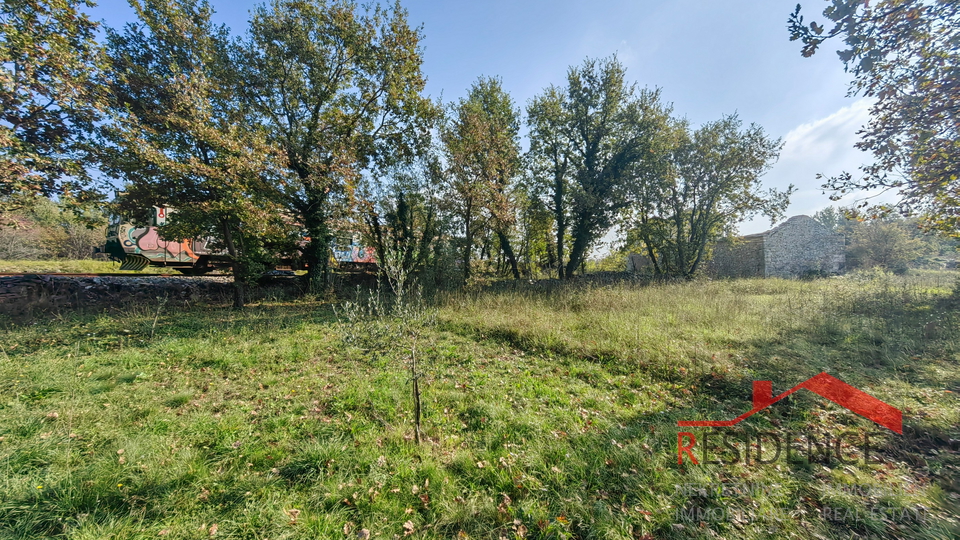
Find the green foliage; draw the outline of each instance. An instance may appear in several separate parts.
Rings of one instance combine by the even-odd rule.
[[[531,177],[526,188],[530,198],[539,201],[551,213],[555,234],[552,243],[556,249],[555,260],[548,250],[548,267],[557,269],[558,278],[565,278],[565,249],[569,225],[570,186],[572,173],[570,140],[565,135],[564,90],[551,85],[540,95],[534,97],[527,106],[527,123],[529,131],[530,147],[526,157],[530,169]],[[550,247],[551,242],[545,242]]]
[[[11,260],[88,259],[93,257],[95,249],[103,245],[105,236],[105,229],[102,225],[96,226],[89,224],[102,221],[102,216],[95,210],[88,209],[78,216],[79,208],[65,202],[55,203],[47,198],[39,197],[30,207],[9,215],[15,226],[0,228],[0,259]]]
[[[856,147],[874,154],[875,163],[861,167],[863,175],[858,177],[846,172],[828,180],[824,187],[833,190],[836,199],[847,193],[860,190],[896,191],[900,199],[892,205],[882,204],[866,210],[867,215],[888,214],[895,210],[905,214],[925,214],[927,225],[957,236],[959,230],[957,193],[960,174],[960,94],[956,83],[960,62],[960,4],[951,0],[833,0],[822,13],[834,26],[829,30],[815,22],[805,25],[799,5],[788,21],[792,40],[801,39],[803,56],[813,55],[823,42],[834,37],[840,37],[846,46],[837,53],[847,70],[854,74],[849,93],[876,98],[870,110],[871,119]],[[870,204],[864,200],[859,207],[864,208]]]
[[[528,111],[530,116],[532,157],[536,175],[548,174],[537,183],[551,202],[557,225],[558,258],[563,266],[562,277],[569,277],[581,265],[593,244],[613,226],[620,213],[630,204],[630,185],[648,163],[646,158],[667,121],[668,111],[659,101],[659,90],[637,90],[636,85],[626,81],[624,66],[613,56],[603,60],[588,59],[582,65],[569,68],[566,88],[551,87],[532,101]],[[572,243],[567,261],[563,263],[564,232],[569,224]]]
[[[867,268],[880,267],[901,274],[906,272],[910,264],[920,256],[924,247],[919,239],[911,236],[907,224],[897,220],[875,220],[870,222],[857,224],[848,240],[847,251],[847,265],[852,268],[861,267]]]
[[[429,141],[429,129],[437,113],[432,103],[420,95],[426,82],[421,72],[420,30],[409,27],[404,9],[397,3],[387,8],[377,5],[360,11],[357,5],[346,0],[276,0],[253,11],[250,33],[238,62],[243,65],[242,98],[252,111],[249,120],[262,127],[269,141],[280,150],[283,160],[272,185],[287,214],[302,225],[311,239],[304,252],[313,288],[325,288],[329,246],[335,224],[345,216],[353,201],[354,191],[363,171],[375,167],[384,167],[414,158]]]
[[[814,213],[813,219],[833,232],[846,232],[852,225],[856,221],[849,218],[844,210],[833,206],[828,206]]]
[[[422,282],[438,270],[437,250],[440,243],[444,242],[442,217],[429,185],[434,176],[429,170],[412,169],[408,171],[398,171],[390,178],[391,184],[387,187],[377,182],[375,187],[380,190],[390,190],[377,196],[368,193],[362,197],[361,211],[368,235],[377,253],[377,261],[381,271],[395,292],[406,291],[416,281]]]
[[[741,130],[742,122],[734,115],[704,125],[691,133],[684,122],[675,122],[658,141],[651,166],[647,167],[634,187],[634,205],[630,210],[633,215],[634,229],[628,233],[627,244],[638,244],[651,260],[656,274],[690,278],[694,276],[708,255],[708,246],[724,233],[728,233],[740,222],[759,212],[767,215],[774,221],[782,216],[793,190],[792,184],[784,193],[771,188],[765,192],[760,190],[760,178],[778,157],[781,146],[780,139],[770,139],[760,126],[754,124]]]
[[[518,249],[520,256],[522,272],[526,277],[540,277],[540,269],[550,269],[551,271],[557,267],[557,239],[553,232],[556,224],[555,215],[541,197],[536,196],[530,185],[523,185],[517,192],[517,200],[519,212],[518,228],[520,235],[520,243]]]
[[[69,200],[81,205],[101,199],[96,184],[87,172],[87,136],[100,119],[103,100],[100,70],[102,59],[100,46],[96,41],[98,25],[80,10],[94,4],[85,0],[8,0],[0,5],[0,102],[3,110],[0,128],[0,226],[9,224],[10,212],[28,207],[39,197],[64,195]]]
[[[285,240],[289,226],[280,219],[279,206],[272,203],[268,180],[274,165],[274,151],[247,121],[247,113],[237,95],[240,78],[233,61],[228,29],[211,24],[212,9],[206,2],[191,0],[175,3],[156,0],[133,3],[141,22],[129,24],[123,32],[111,30],[108,34],[113,122],[102,129],[107,142],[102,155],[107,169],[128,181],[118,207],[129,214],[152,206],[175,207],[173,223],[162,228],[162,234],[170,238],[216,237],[233,259],[237,307],[244,306],[244,284],[254,282],[268,267],[277,242]]]
[[[471,261],[477,232],[488,227],[496,234],[500,248],[509,260],[513,276],[519,280],[518,262],[510,241],[510,235],[515,224],[516,210],[510,191],[520,168],[519,113],[509,95],[503,90],[499,78],[481,78],[472,85],[467,97],[450,106],[450,117],[441,132],[447,163],[446,175],[451,194],[450,203],[464,230],[463,261],[464,281],[471,278]]]
[[[948,265],[956,265],[958,244],[957,239],[941,232],[928,230],[920,220],[893,216],[864,221],[848,217],[856,214],[855,210],[829,206],[816,213],[814,219],[836,232],[844,234],[846,238],[846,269],[852,269],[876,267],[901,274],[910,269],[941,269]]]

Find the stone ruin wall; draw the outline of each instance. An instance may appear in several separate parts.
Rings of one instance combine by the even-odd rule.
[[[643,254],[632,253],[627,256],[626,267],[626,271],[634,273],[646,271],[650,271],[652,265],[649,257]]]
[[[809,273],[836,274],[843,272],[845,264],[844,243],[844,235],[831,232],[811,218],[804,216],[796,216],[766,234],[764,254],[765,277],[798,277]]]
[[[810,217],[800,215],[792,217],[777,227],[767,232],[734,239],[721,239],[714,245],[711,259],[707,262],[705,270],[709,276],[730,278],[751,277],[801,277],[809,273],[828,274],[839,274],[845,270],[845,240],[842,234],[833,233]],[[638,272],[650,265],[649,259],[643,255],[631,254],[627,261],[627,271]]]
[[[715,244],[712,257],[708,263],[706,270],[708,274],[713,276],[738,278],[745,277],[764,277],[764,238],[759,235],[749,237],[734,239],[722,239]]]

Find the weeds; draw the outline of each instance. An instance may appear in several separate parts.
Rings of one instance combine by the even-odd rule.
[[[70,315],[32,325],[4,325],[0,339],[8,359],[0,367],[0,536],[19,538],[210,538],[338,538],[369,534],[370,538],[779,538],[957,538],[959,440],[960,322],[949,302],[952,278],[923,273],[916,276],[864,276],[810,281],[752,280],[649,285],[607,285],[567,289],[450,295],[436,308],[414,299],[399,305],[388,295],[359,297],[331,312],[326,304],[305,301],[265,303],[240,313],[219,306],[157,311],[143,307],[120,316]],[[776,392],[822,370],[904,410],[905,435],[877,439],[884,465],[795,464],[678,466],[677,419],[731,419],[749,406],[752,380],[772,380]],[[809,393],[798,394],[749,419],[751,429],[804,432],[872,430],[877,426]],[[764,486],[745,495],[723,491],[732,483]]]
[[[162,310],[165,305],[169,299],[167,295],[162,297],[157,297],[158,303],[157,309],[150,332],[150,339],[152,340],[154,337],[157,324]]]

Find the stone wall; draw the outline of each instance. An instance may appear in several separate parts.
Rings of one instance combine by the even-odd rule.
[[[810,274],[839,274],[845,270],[845,245],[844,236],[833,232],[808,216],[798,215],[790,218],[780,225],[766,232],[731,239],[727,238],[721,239],[714,244],[711,257],[705,265],[705,271],[709,276],[730,278],[755,277],[800,277]],[[627,259],[627,272],[637,272],[650,266],[650,260],[642,254],[630,254]]]
[[[765,261],[764,252],[764,238],[761,233],[740,238],[728,239],[721,239],[714,246],[712,256],[706,266],[707,273],[712,276],[737,278],[746,277],[761,277],[765,275],[764,270]]]
[[[148,275],[123,277],[107,276],[91,277],[63,276],[38,274],[0,277],[0,314],[20,314],[67,309],[90,308],[100,309],[134,305],[158,306],[159,298],[165,298],[176,305],[201,301],[227,302],[232,294],[232,278],[227,276],[181,277],[165,277]]]
[[[810,217],[802,215],[792,217],[782,224],[764,234],[764,275],[768,277],[796,277],[811,273],[828,274],[840,273],[844,270],[845,260],[843,235],[834,233]]]
[[[652,266],[649,257],[643,254],[632,253],[627,256],[626,267],[626,272],[636,272],[651,271]]]

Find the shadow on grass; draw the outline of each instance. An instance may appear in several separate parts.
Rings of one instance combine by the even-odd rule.
[[[336,314],[328,303],[294,303],[254,305],[242,310],[235,310],[221,306],[195,306],[186,310],[155,302],[151,305],[143,305],[118,313],[73,313],[67,316],[39,321],[5,321],[3,331],[18,335],[3,349],[7,356],[12,359],[59,347],[76,349],[79,354],[90,353],[94,351],[148,348],[167,338],[190,339],[218,333],[223,335],[258,334],[265,339],[277,334],[295,330],[309,324],[320,325],[336,322]]]

